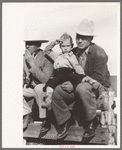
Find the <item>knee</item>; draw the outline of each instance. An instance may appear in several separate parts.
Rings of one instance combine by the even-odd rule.
[[[76,88],[76,93],[80,93],[84,94],[88,92],[88,91],[92,91],[92,86],[88,83],[80,83]]]
[[[63,95],[63,90],[60,85],[56,87],[53,93],[52,98],[52,99],[56,99],[56,100],[63,96],[64,94]]]
[[[59,94],[59,96],[62,92],[62,89],[60,85],[58,85],[55,89],[53,93],[55,94]]]
[[[37,85],[36,85],[34,89],[36,93],[39,93],[43,92],[43,86],[44,88],[45,84],[39,84]]]

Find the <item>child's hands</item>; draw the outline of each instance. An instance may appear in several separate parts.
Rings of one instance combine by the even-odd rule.
[[[47,54],[50,54],[52,52],[52,48],[53,48],[51,44],[49,45],[47,45],[44,50]]]
[[[45,47],[44,51],[48,54],[50,54],[52,52],[52,48],[56,45],[57,45],[61,42],[60,41],[58,38],[57,40],[53,41],[48,45]]]
[[[84,70],[80,65],[75,65],[74,68],[76,73],[79,74],[85,75]]]
[[[73,92],[74,88],[71,82],[69,81],[65,81],[67,82],[64,82],[61,86],[63,90],[69,93]]]
[[[62,41],[59,39],[57,39],[54,41],[55,45],[57,45]]]
[[[56,40],[51,42],[50,44],[52,47],[52,48],[56,45],[57,45],[62,41],[60,39],[56,39]]]

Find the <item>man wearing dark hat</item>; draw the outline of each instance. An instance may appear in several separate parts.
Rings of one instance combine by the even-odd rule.
[[[95,135],[95,131],[99,124],[99,120],[96,116],[96,100],[99,96],[99,92],[98,88],[100,87],[96,87],[96,89],[93,89],[91,85],[87,82],[78,84],[78,85],[74,91],[72,84],[68,81],[69,82],[66,82],[61,85],[57,86],[53,94],[52,101],[52,107],[57,123],[59,126],[59,130],[57,136],[58,139],[61,139],[65,137],[68,133],[69,128],[74,124],[70,111],[68,109],[68,104],[72,103],[75,99],[78,104],[80,107],[79,114],[83,113],[83,115],[85,118],[84,123],[85,121],[84,130],[85,128],[84,137],[88,138],[93,136]],[[79,62],[79,63],[84,69],[85,74],[90,77],[96,80],[106,88],[109,88],[110,84],[110,76],[107,65],[108,57],[103,49],[97,45],[93,43],[92,42],[94,35],[95,37],[94,30],[94,23],[91,21],[84,19],[77,28],[76,33],[76,41],[77,47],[76,47],[72,50],[73,52],[76,56]]]
[[[23,95],[24,99],[23,104],[23,111],[24,120],[26,120],[24,123],[23,128],[26,128],[30,120],[31,114],[31,110],[25,100],[27,98],[35,97],[37,104],[39,107],[39,117],[42,122],[43,120],[42,130],[40,131],[44,132],[48,131],[50,127],[48,123],[47,124],[46,109],[41,107],[41,106],[43,102],[44,95],[43,88],[45,85],[45,84],[52,75],[53,73],[53,66],[51,62],[45,57],[45,53],[44,51],[40,49],[41,44],[49,41],[45,40],[26,40],[25,43],[26,51],[25,49],[24,60],[24,77],[25,81],[23,91]]]

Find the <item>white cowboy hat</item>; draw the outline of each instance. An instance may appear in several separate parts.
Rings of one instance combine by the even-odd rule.
[[[90,21],[86,19],[82,20],[81,22],[77,28],[76,30],[75,28],[75,32],[78,34],[85,36],[97,36],[94,32],[94,25],[93,21]]]

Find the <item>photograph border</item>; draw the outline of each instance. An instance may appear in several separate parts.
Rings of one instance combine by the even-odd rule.
[[[2,61],[2,36],[3,36],[2,33],[2,3],[15,3],[19,2],[19,3],[23,2],[21,3],[25,2],[23,3],[28,2],[34,2],[32,3],[41,2],[39,3],[43,2],[41,3],[46,2],[57,2],[57,3],[61,2],[65,3],[66,2],[70,2],[68,3],[73,2],[107,2],[105,1],[91,1],[93,0],[84,1],[80,0],[74,1],[66,0],[68,1],[59,1],[53,0],[41,1],[37,0],[33,1],[28,0],[24,1],[24,0],[19,1],[17,0],[11,1],[7,0],[9,1],[1,1],[1,16],[0,14],[1,20],[1,31],[0,29],[1,35],[2,35],[1,38],[1,54],[0,52],[1,56],[0,54],[1,58],[1,69],[0,67],[1,74],[0,79],[1,77],[1,116],[0,114],[1,122],[1,129],[0,127],[1,137],[2,137],[2,91],[3,93],[2,89],[2,85],[4,84],[2,81],[2,64],[3,66]],[[121,42],[121,1],[106,1],[109,2],[119,2],[120,4],[120,44]],[[122,55],[121,54],[121,43],[120,46],[120,79],[121,79],[121,62],[122,64],[121,59]],[[120,126],[120,148],[116,148],[119,149],[121,149],[121,140],[122,140],[121,138],[122,134],[121,125]],[[121,99],[122,93],[120,92],[120,108],[122,107],[122,104]],[[121,123],[122,125],[121,118],[122,110],[121,108],[120,111],[120,125]],[[2,148],[2,138],[1,139],[0,147],[1,149],[5,149],[7,148]],[[121,87],[122,85],[121,80],[120,81],[120,91],[121,91]],[[93,149],[97,149],[99,150],[100,146],[99,148],[91,148],[90,149],[95,150]],[[116,149],[114,148],[107,148],[107,147],[104,149]],[[38,149],[36,148],[32,146],[32,149]],[[79,150],[83,148],[81,146],[81,148],[80,148],[76,148],[79,149]],[[52,149],[58,149],[56,148],[50,148]],[[82,149],[88,149],[89,149],[89,148],[84,148]],[[26,147],[22,148],[21,149],[25,149],[25,148]],[[10,148],[11,149],[15,149],[15,148]],[[48,148],[44,148],[45,149],[50,149]],[[61,148],[59,149],[63,149],[65,148]],[[71,149],[73,148],[69,148],[67,149]],[[42,150],[43,148],[40,147]],[[16,148],[17,149],[19,149],[21,148]],[[30,147],[29,149],[31,149]]]

